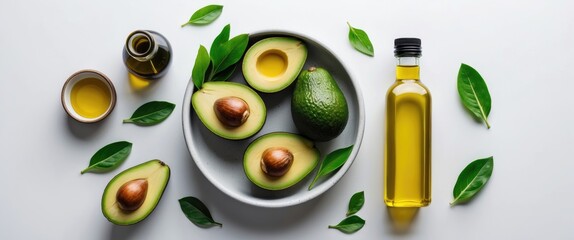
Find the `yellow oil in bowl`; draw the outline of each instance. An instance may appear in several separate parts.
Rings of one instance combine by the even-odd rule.
[[[70,76],[63,86],[61,98],[62,104],[67,114],[74,119],[80,122],[87,123],[92,123],[97,122],[107,117],[111,112],[115,106],[116,100],[116,93],[113,84],[103,73],[93,70],[80,70]]]
[[[102,115],[107,111],[111,104],[111,92],[105,83],[98,79],[94,78],[87,78],[76,83],[72,88],[70,97],[70,101],[75,112],[81,116],[87,118],[96,118]]]

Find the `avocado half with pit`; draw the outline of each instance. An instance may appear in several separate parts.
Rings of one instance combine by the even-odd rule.
[[[252,89],[242,84],[231,82],[207,82],[202,85],[202,88],[193,93],[192,98],[192,105],[201,122],[213,133],[223,138],[233,140],[238,140],[247,138],[255,134],[261,129],[265,122],[266,118],[266,108],[264,103],[260,96]]]
[[[259,41],[249,48],[244,57],[242,68],[243,74],[246,80],[250,86],[259,91],[267,93],[272,93],[280,91],[289,86],[297,77],[304,65],[307,58],[307,49],[302,40],[291,37],[270,37]]]
[[[170,167],[161,161],[156,159],[137,165],[122,172],[117,175],[109,182],[104,191],[102,198],[101,206],[103,215],[111,222],[118,225],[129,225],[137,223],[143,220],[154,210],[161,198],[170,178]]]
[[[285,189],[299,182],[307,176],[317,165],[320,158],[320,154],[313,142],[303,137],[296,134],[283,132],[274,132],[262,136],[253,141],[245,151],[243,160],[244,170],[249,180],[259,187],[270,190],[280,190]]]

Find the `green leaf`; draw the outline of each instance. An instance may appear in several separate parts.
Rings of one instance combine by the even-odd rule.
[[[491,109],[491,98],[486,83],[479,73],[472,67],[463,63],[459,70],[457,82],[457,88],[463,104],[476,118],[483,120],[489,129],[490,125],[487,119]]]
[[[362,228],[365,224],[365,220],[364,220],[358,216],[354,215],[353,215],[346,218],[336,225],[332,225],[328,226],[328,228],[341,230],[341,232],[348,233],[352,233],[356,232]]]
[[[210,58],[206,48],[202,45],[200,45],[192,72],[192,80],[197,89],[201,89],[203,83],[205,79],[206,72],[209,66],[210,62]]]
[[[131,117],[131,118],[123,120],[124,123],[133,123],[137,125],[141,125],[145,126],[154,125],[159,123],[165,120],[171,114],[175,107],[175,104],[167,102],[161,101],[153,101],[144,104],[137,109],[136,110]]]
[[[454,187],[453,193],[454,199],[450,204],[453,205],[460,203],[466,202],[473,198],[476,193],[480,191],[492,175],[493,167],[493,156],[487,158],[476,160],[467,165],[464,169],[460,174]]]
[[[363,207],[365,199],[364,195],[364,191],[362,191],[354,194],[351,198],[349,202],[348,210],[346,214],[348,216],[352,215],[356,213]]]
[[[219,5],[209,5],[200,9],[193,13],[189,20],[189,21],[184,24],[180,26],[183,27],[189,24],[194,25],[205,25],[210,23],[217,19],[221,14],[222,12],[223,6]]]
[[[213,77],[211,80],[212,81],[225,81],[229,79],[233,74],[235,71],[237,67],[237,65],[233,65],[222,71],[214,76]]]
[[[308,189],[309,190],[311,189],[319,178],[328,174],[340,168],[346,162],[352,151],[353,145],[344,148],[336,150],[327,155],[325,159],[322,161],[321,165],[317,174],[310,185]]]
[[[100,149],[93,155],[87,168],[81,171],[81,174],[88,172],[107,172],[112,170],[116,168],[127,159],[131,151],[132,143],[125,141],[119,141],[107,145]]]
[[[221,50],[220,49],[221,45],[225,43],[229,40],[230,34],[230,24],[227,24],[222,30],[220,34],[217,36],[216,37],[212,43],[210,50],[211,55],[212,54],[217,52]]]
[[[349,27],[349,32],[348,37],[351,44],[355,49],[369,56],[374,56],[374,49],[372,44],[366,32],[360,29],[352,27],[348,22],[347,23]]]
[[[246,50],[249,38],[247,34],[241,34],[229,40],[230,32],[230,25],[228,24],[223,28],[221,32],[214,40],[210,49],[210,54],[206,50],[202,50],[203,46],[200,47],[201,55],[199,52],[192,73],[192,77],[194,84],[199,90],[204,82],[213,81],[225,81],[231,77],[235,71],[236,67],[236,63],[240,60]]]
[[[179,200],[179,202],[181,209],[187,218],[193,223],[200,227],[203,227],[222,226],[222,224],[214,221],[207,207],[199,199],[189,196],[191,197],[185,197]]]
[[[211,52],[211,57],[213,65],[212,76],[216,75],[226,69],[232,65],[236,64],[241,58],[246,50],[249,38],[247,34],[241,34],[237,36],[224,43],[216,50]]]

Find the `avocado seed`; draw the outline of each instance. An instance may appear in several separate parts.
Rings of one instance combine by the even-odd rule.
[[[138,209],[143,203],[146,197],[148,188],[148,181],[145,179],[136,179],[125,183],[119,188],[116,195],[116,199],[120,209],[127,211],[133,211]]]
[[[270,176],[277,177],[284,176],[290,168],[293,162],[294,157],[292,153],[288,149],[280,147],[272,147],[267,149],[263,152],[260,165],[263,172]]]
[[[214,106],[214,111],[216,115],[220,122],[229,127],[238,127],[242,125],[248,118],[250,114],[249,106],[243,99],[232,96],[221,98],[215,101]]]

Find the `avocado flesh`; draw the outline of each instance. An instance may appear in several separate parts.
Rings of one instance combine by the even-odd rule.
[[[213,133],[223,138],[233,140],[238,140],[247,138],[255,134],[261,129],[265,122],[266,118],[266,108],[264,102],[258,94],[250,88],[242,84],[231,82],[205,82],[201,89],[195,92],[192,96],[192,105],[201,122]],[[213,108],[214,102],[221,98],[232,96],[242,98],[249,106],[250,114],[246,121],[241,125],[237,127],[231,127],[224,125],[218,118]]]
[[[151,160],[128,169],[118,174],[109,182],[104,191],[101,204],[103,215],[111,222],[118,225],[129,225],[137,223],[143,220],[154,210],[161,198],[170,178],[170,170],[169,166],[159,160]],[[146,179],[148,182],[148,187],[147,194],[143,203],[139,208],[133,211],[125,211],[120,208],[116,200],[116,193],[123,184],[135,179]]]
[[[302,71],[297,80],[293,94],[291,107],[292,115],[295,125],[303,135],[315,141],[328,141],[338,136],[344,129],[348,120],[348,107],[346,99],[343,93],[329,72],[322,68],[309,68],[311,69]]]
[[[290,37],[270,37],[259,41],[249,48],[244,57],[242,67],[243,75],[250,86],[259,91],[267,93],[271,93],[281,91],[290,85],[297,77],[303,67],[307,57],[307,48],[301,40]]]
[[[249,180],[259,187],[270,190],[281,190],[289,187],[299,182],[315,168],[320,158],[320,154],[317,148],[315,148],[313,142],[301,136],[295,134],[282,132],[276,132],[264,135],[258,138],[251,143],[246,150],[244,156],[244,170]],[[285,148],[293,154],[293,162],[289,170],[282,177],[272,177],[263,172],[260,165],[261,158],[264,151],[272,147],[280,147]]]

